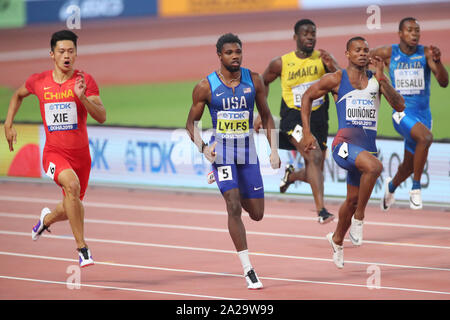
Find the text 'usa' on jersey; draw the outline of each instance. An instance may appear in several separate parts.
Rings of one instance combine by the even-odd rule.
[[[406,108],[410,108],[419,110],[424,110],[429,109],[430,91],[430,69],[427,62],[423,45],[418,45],[415,53],[408,55],[402,52],[398,44],[392,45],[392,50],[389,68],[389,73],[391,81],[395,89],[404,97]]]
[[[250,70],[241,67],[241,81],[237,87],[232,88],[224,84],[218,76],[216,72],[212,73],[207,77],[211,88],[211,101],[208,105],[216,138],[220,137],[224,139],[235,139],[246,138],[250,136],[253,128],[253,113],[255,101],[255,88],[252,80]]]
[[[212,120],[213,132],[210,142],[217,141],[216,150],[217,154],[216,163],[223,164],[223,163],[256,164],[258,161],[253,135],[253,113],[256,94],[250,71],[241,67],[241,77],[239,85],[234,88],[229,87],[223,83],[216,72],[211,73],[207,78],[209,82],[211,90],[211,101],[208,105]]]

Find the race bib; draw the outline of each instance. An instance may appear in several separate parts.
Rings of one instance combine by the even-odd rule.
[[[299,108],[301,108],[301,102],[303,95],[310,86],[320,80],[315,80],[315,81],[304,83],[301,84],[291,88],[293,96],[294,105]],[[312,106],[312,108],[319,106],[324,103],[324,96],[321,97],[313,101]]]
[[[240,138],[248,136],[250,130],[249,121],[249,111],[221,111],[217,113],[217,119],[216,132],[221,134],[225,138]]]
[[[407,95],[420,94],[421,90],[425,89],[424,73],[424,69],[419,68],[417,69],[398,69],[394,70],[395,82],[395,88],[399,93],[403,95]]]
[[[346,121],[348,125],[356,126],[361,127],[369,127],[376,128],[377,124],[377,109],[375,105],[375,99],[369,99],[366,97],[360,97],[355,96],[346,98]]]
[[[399,126],[402,119],[403,119],[406,114],[403,112],[394,112],[392,116],[393,119]]]
[[[77,129],[77,108],[75,102],[58,102],[54,103],[47,103],[44,105],[45,113],[45,118],[48,129],[50,132],[55,131],[61,131]]]
[[[218,172],[218,176],[219,182],[233,180],[232,171],[231,166],[222,166],[217,168]]]

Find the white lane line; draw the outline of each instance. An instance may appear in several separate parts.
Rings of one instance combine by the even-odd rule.
[[[193,209],[155,206],[137,205],[131,205],[108,203],[86,201],[82,203],[85,207],[104,208],[122,210],[128,210],[143,211],[148,212],[150,211],[176,213],[183,213],[207,215],[216,215],[225,216],[228,214],[224,211]],[[365,221],[364,224],[369,225],[412,228],[436,230],[441,230],[450,231],[450,227],[406,224],[389,223]],[[61,200],[53,199],[23,197],[11,196],[0,196],[0,201],[25,202],[29,203],[54,204],[61,202]],[[317,221],[317,218],[313,217],[307,217],[287,215],[271,214],[265,214],[263,218],[275,219],[298,220]]]
[[[230,298],[213,296],[193,294],[187,293],[183,293],[164,291],[150,290],[131,288],[99,285],[87,284],[79,283],[80,287],[85,287],[101,289],[105,289],[123,291],[129,291],[146,293],[159,294],[181,296],[193,298],[194,297],[206,299],[231,300],[242,300],[237,298]],[[66,282],[46,280],[42,279],[38,279],[18,277],[0,275],[0,279],[4,279],[24,281],[35,282],[49,284],[55,284],[67,286]]]
[[[102,43],[90,45],[80,45],[77,52],[82,55],[91,55],[140,51],[148,51],[162,49],[167,49],[193,47],[213,45],[217,42],[217,35],[203,35],[205,36],[186,37],[136,41],[129,41],[110,43]],[[339,36],[348,36],[356,34],[364,35],[379,34],[394,34],[398,29],[398,22],[383,23],[381,29],[369,30],[366,25],[352,25],[329,27],[323,27],[318,30],[318,39]],[[272,41],[284,41],[292,39],[292,30],[274,30],[272,31],[248,32],[239,35],[244,43],[254,43]],[[4,52],[0,52],[0,62],[29,60],[49,57],[49,52],[48,48],[33,49]],[[428,20],[420,21],[422,31],[446,30],[450,29],[450,19],[444,19],[440,20]]]
[[[108,262],[100,262],[96,261],[95,263],[99,265],[104,265],[116,267],[121,267],[138,269],[142,269],[163,271],[187,273],[201,274],[210,275],[242,278],[242,275],[226,273],[219,273],[185,269],[179,269],[139,265],[123,264]],[[367,285],[334,282],[309,280],[269,277],[259,276],[263,280],[282,281],[286,282],[301,283],[325,285],[346,286],[351,287],[368,288]],[[10,252],[4,252],[0,251],[0,255],[14,256],[19,257],[31,258],[48,260],[59,261],[65,261],[76,262],[76,259],[71,259],[47,256],[26,254]],[[380,286],[379,289],[413,292],[428,293],[449,295],[450,292],[430,290],[393,287]]]
[[[144,222],[120,221],[116,220],[94,219],[85,218],[84,223],[90,223],[125,226],[146,227],[157,228],[176,229],[198,231],[212,232],[229,233],[228,229],[213,228],[196,226],[179,225],[169,224],[146,223]],[[277,233],[269,232],[260,232],[248,230],[245,232],[249,235],[254,235],[278,237],[304,239],[325,241],[327,239],[323,236],[312,236],[296,234]],[[443,246],[431,245],[412,243],[392,242],[374,241],[365,239],[363,242],[380,245],[398,246],[435,249],[441,249],[450,250],[450,246]],[[0,217],[15,218],[37,220],[39,217],[35,215],[25,214],[19,214],[0,212]],[[345,238],[344,242],[349,242],[351,241]]]
[[[86,238],[86,241],[91,242],[136,246],[151,247],[170,249],[218,253],[231,254],[236,255],[236,251],[230,250],[217,249],[185,246],[161,244],[145,242],[127,241],[107,239],[90,238]],[[345,264],[374,265],[398,268],[411,269],[442,271],[450,271],[450,268],[439,268],[435,267],[415,266],[372,262],[345,260]],[[250,255],[276,258],[289,259],[314,261],[327,262],[332,262],[332,259],[298,256],[275,254],[269,253],[251,252]],[[31,232],[20,232],[4,230],[0,230],[0,234],[6,235],[31,237]],[[40,237],[69,240],[73,241],[73,236],[49,235],[45,234]]]

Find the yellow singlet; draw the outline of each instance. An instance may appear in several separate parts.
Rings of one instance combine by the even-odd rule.
[[[301,98],[304,93],[312,84],[320,79],[326,72],[322,61],[320,57],[320,52],[315,49],[311,56],[305,59],[301,59],[297,57],[295,51],[286,54],[281,57],[282,61],[281,83],[282,93],[282,97],[287,107],[300,110],[301,106]],[[325,96],[323,96],[313,101],[312,110],[316,110],[322,106],[325,100]]]

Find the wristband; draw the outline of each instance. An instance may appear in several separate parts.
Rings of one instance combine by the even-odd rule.
[[[384,81],[388,82],[388,80],[384,75],[378,78],[377,76],[376,78],[379,83],[382,81]]]

